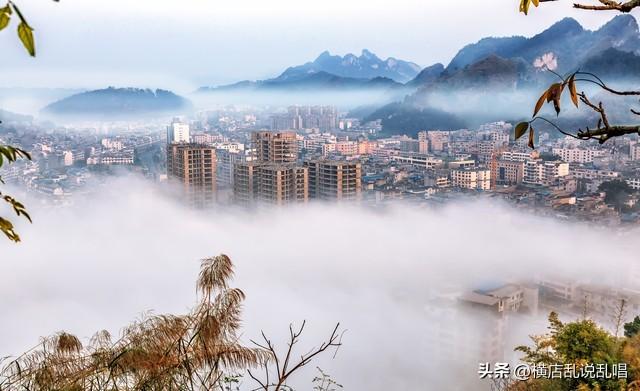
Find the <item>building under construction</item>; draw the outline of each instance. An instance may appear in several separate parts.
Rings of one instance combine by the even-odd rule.
[[[282,205],[307,202],[309,198],[309,177],[307,168],[298,166],[294,163],[286,164],[264,163],[249,162],[236,165],[234,172],[234,199],[239,205],[248,206],[258,203],[259,204]]]
[[[216,201],[216,194],[217,190],[216,181],[216,154],[214,148],[198,144],[175,143],[167,145],[167,172],[169,180],[179,185],[182,193],[180,197],[184,197],[189,205],[200,208],[204,208],[212,206]]]
[[[304,166],[309,170],[309,192],[310,198],[324,200],[360,200],[362,192],[362,170],[361,163],[357,162],[324,160],[317,160],[315,161],[305,161]]]
[[[298,155],[298,144],[295,132],[279,132],[261,131],[252,133],[252,142],[253,146],[256,150],[256,157],[258,162],[285,163],[296,163]]]

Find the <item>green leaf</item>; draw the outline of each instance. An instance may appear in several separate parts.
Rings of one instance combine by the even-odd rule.
[[[32,57],[35,57],[35,43],[33,35],[33,29],[23,21],[22,21],[18,27],[18,35],[23,44],[25,48]]]
[[[12,12],[11,7],[8,5],[3,8],[0,8],[0,30],[3,30],[9,24],[10,20],[10,16]]]
[[[529,128],[529,122],[522,122],[518,124],[517,125],[515,129],[515,140],[517,140],[525,134]]]

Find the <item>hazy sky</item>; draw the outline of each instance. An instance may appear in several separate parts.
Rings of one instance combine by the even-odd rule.
[[[17,0],[36,32],[38,58],[27,58],[15,35],[15,24],[0,33],[0,51],[2,58],[0,86],[98,87],[107,85],[163,87],[187,91],[198,85],[223,83],[274,76],[290,65],[296,65],[313,59],[324,50],[339,54],[369,49],[383,58],[390,56],[413,61],[424,67],[438,61],[447,63],[460,47],[486,36],[533,35],[566,15],[575,17],[588,28],[597,28],[615,14],[571,10],[570,1],[544,4],[527,17],[518,13],[518,0],[470,0],[448,1],[414,0],[347,0],[300,1],[286,0],[109,0],[64,0],[59,3],[40,0]]]

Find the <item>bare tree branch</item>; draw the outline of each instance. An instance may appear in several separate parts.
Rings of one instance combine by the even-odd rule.
[[[282,391],[283,388],[290,389],[285,385],[287,380],[297,371],[312,361],[315,357],[329,349],[335,347],[336,351],[341,345],[341,338],[343,333],[339,333],[339,322],[334,328],[331,334],[326,341],[322,342],[320,346],[312,349],[307,353],[301,355],[299,361],[294,365],[290,364],[294,353],[294,346],[298,343],[306,325],[306,320],[302,324],[296,331],[291,324],[289,330],[289,340],[287,344],[287,348],[283,358],[277,354],[275,347],[264,333],[261,334],[264,341],[261,343],[250,341],[255,345],[269,351],[273,356],[273,361],[275,368],[269,369],[269,363],[265,362],[263,366],[265,370],[265,380],[260,379],[249,370],[249,376],[260,386],[253,390],[274,391]],[[274,372],[278,381],[269,382],[269,376],[270,372]]]

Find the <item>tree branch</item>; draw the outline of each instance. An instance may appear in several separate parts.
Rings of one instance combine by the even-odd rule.
[[[581,139],[597,139],[601,145],[602,144],[612,137],[617,137],[629,134],[640,134],[640,126],[610,126],[609,128],[601,127],[596,129],[583,131],[579,130],[576,136]]]
[[[290,332],[288,346],[281,361],[276,353],[275,348],[271,342],[263,332],[262,336],[266,343],[261,344],[251,341],[254,344],[270,351],[274,358],[275,368],[270,369],[277,375],[272,382],[269,382],[269,374],[270,370],[267,363],[264,364],[266,375],[266,381],[260,380],[253,373],[249,371],[249,376],[260,386],[254,390],[271,391],[281,391],[285,388],[290,388],[286,386],[287,380],[291,375],[310,362],[317,356],[332,347],[339,348],[341,345],[341,338],[343,333],[339,333],[339,322],[334,328],[329,338],[318,347],[313,349],[309,352],[300,356],[300,360],[294,365],[290,362],[293,354],[293,350],[305,328],[306,322],[305,320],[299,329],[295,330],[291,324],[289,328]]]
[[[640,0],[630,0],[626,2],[618,2],[610,0],[597,0],[603,5],[587,5],[578,3],[574,3],[574,8],[586,10],[599,11],[604,11],[613,10],[625,13],[631,12],[635,8],[640,6]]]

